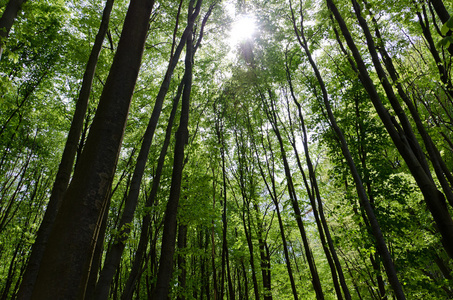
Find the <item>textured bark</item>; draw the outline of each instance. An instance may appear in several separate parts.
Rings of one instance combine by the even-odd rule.
[[[0,19],[0,60],[4,49],[4,44],[8,36],[12,26],[15,20],[22,5],[26,0],[10,0],[7,5]]]
[[[37,235],[27,267],[21,285],[17,299],[29,299],[33,290],[34,285],[41,261],[47,242],[50,233],[65,192],[69,183],[83,125],[84,120],[86,113],[93,80],[98,59],[108,27],[110,15],[113,5],[114,0],[107,0],[103,13],[100,27],[96,36],[95,41],[88,60],[74,114],[73,118],[60,164],[57,173],[47,208]]]
[[[101,96],[96,114],[78,165],[74,173],[73,179],[66,192],[48,241],[43,257],[32,297],[39,299],[83,299],[91,265],[95,245],[96,245],[104,211],[108,207],[107,198],[113,178],[124,132],[130,104],[139,70],[143,51],[148,29],[148,23],[153,4],[153,0],[132,0],[128,9],[117,51]]]
[[[165,158],[170,141],[172,128],[178,104],[186,81],[184,76],[178,88],[177,93],[173,101],[173,106],[167,126],[165,138],[160,154],[157,165],[156,173],[153,180],[152,189],[145,205],[147,208],[151,208],[155,203]],[[131,299],[135,284],[139,278],[140,269],[144,259],[144,255],[149,238],[149,230],[151,222],[151,216],[147,214],[143,219],[142,228],[139,244],[130,274],[126,284],[126,287],[122,296],[122,300]],[[150,134],[152,140],[152,135],[157,125],[158,114],[155,113],[157,107],[161,108],[163,100],[169,87],[170,81],[168,74],[172,74],[191,29],[195,25],[190,20],[174,53],[167,72],[166,78],[157,97],[155,107],[146,132],[144,139],[149,139]],[[202,22],[199,38],[193,50],[192,56],[194,56],[201,42],[203,35],[204,27],[211,13],[213,7],[210,7]],[[201,7],[197,6],[191,18],[193,22],[198,15]],[[149,152],[149,144],[148,149]]]
[[[94,298],[96,285],[102,260],[102,256],[104,252],[104,238],[107,227],[107,221],[109,209],[105,209],[102,224],[100,230],[99,237],[96,244],[90,271],[90,276],[89,276],[87,285],[86,292],[85,300],[91,300]],[[111,198],[112,192],[110,196]]]

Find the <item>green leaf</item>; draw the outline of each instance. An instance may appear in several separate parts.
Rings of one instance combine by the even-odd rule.
[[[443,25],[441,29],[441,33],[444,35],[446,35],[449,30],[453,30],[453,16],[449,18],[449,20],[445,23]]]
[[[453,36],[448,36],[444,38],[438,42],[437,46],[440,47],[442,46],[447,48],[451,45],[449,44],[453,44]]]

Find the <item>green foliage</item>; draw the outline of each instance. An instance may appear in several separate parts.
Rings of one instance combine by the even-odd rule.
[[[326,114],[319,83],[313,73],[307,57],[297,41],[287,1],[257,1],[218,3],[206,25],[204,40],[195,54],[189,132],[177,224],[187,225],[187,246],[176,250],[175,269],[172,279],[172,297],[183,296],[187,299],[207,299],[207,294],[227,297],[229,272],[237,299],[254,298],[253,279],[256,275],[260,298],[264,291],[260,247],[265,243],[269,250],[271,289],[273,299],[293,299],[280,227],[276,215],[277,204],[280,212],[299,299],[312,299],[316,297],[288,189],[282,154],[274,125],[279,129],[309,241],[326,299],[336,299],[331,272],[322,247],[309,199],[309,191],[305,190],[301,168],[308,174],[302,144],[299,109],[292,100],[293,95],[298,100],[308,133],[308,144],[329,228],[353,299],[376,299],[380,279],[391,297],[392,292],[366,218],[358,201],[352,177]],[[4,298],[14,298],[45,210],[73,113],[87,59],[98,28],[104,1],[27,1],[13,26],[0,65],[0,259],[8,263],[0,266],[0,291]],[[348,58],[349,50],[344,53],[335,36],[329,10],[323,1],[292,2],[298,29],[304,29],[310,50],[324,80],[335,117],[344,134],[386,240],[408,299],[446,299],[452,296],[451,279],[440,268],[442,262],[451,275],[452,264],[444,252],[438,235],[415,182],[380,120]],[[184,62],[180,61],[174,73],[150,151],[140,194],[140,201],[133,221],[118,228],[139,148],[172,51],[173,34],[179,40],[187,20],[187,2],[182,4],[179,26],[175,31],[179,2],[156,2],[137,83],[113,183],[103,252],[121,239],[127,245],[112,288],[111,298],[119,298],[130,274],[140,238],[143,217],[150,217],[149,242],[146,248],[146,258],[134,296],[138,299],[149,297],[156,280],[162,235],[162,226],[172,179],[174,142],[177,126],[173,126],[170,146],[166,157],[159,189],[152,206],[145,206],[153,182],[173,99],[184,72]],[[382,36],[377,44],[387,49],[395,64],[402,85],[415,105],[427,131],[451,170],[453,165],[452,148],[451,61],[446,50],[439,63],[432,56],[433,49],[427,48],[416,14],[423,8],[405,1],[369,1],[363,11],[370,26],[374,16]],[[128,1],[115,1],[108,37],[104,42],[94,81],[85,127],[88,131],[120,37]],[[362,33],[348,1],[336,1],[383,100],[392,114],[376,74]],[[236,7],[236,13],[255,13],[258,28],[250,39],[238,45],[229,45],[227,37],[232,20],[231,7]],[[435,41],[439,49],[451,47],[453,22],[452,17],[440,28],[444,38]],[[185,258],[186,285],[183,289],[178,279],[183,273],[177,255]],[[268,185],[274,180],[278,204],[272,200]],[[201,20],[209,8],[205,3],[195,31],[199,33]],[[295,149],[302,164],[299,170]],[[439,34],[430,26],[433,36]]]

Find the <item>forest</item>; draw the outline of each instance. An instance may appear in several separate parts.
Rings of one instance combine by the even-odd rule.
[[[0,300],[13,299],[166,299],[328,300],[453,299],[453,1],[447,0],[175,0],[0,0]]]

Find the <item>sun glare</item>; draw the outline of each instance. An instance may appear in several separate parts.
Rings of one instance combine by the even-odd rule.
[[[255,31],[256,26],[255,24],[255,20],[254,16],[246,15],[241,15],[236,18],[236,19],[233,24],[230,34],[230,43],[233,44],[233,45],[245,40],[250,39]]]

